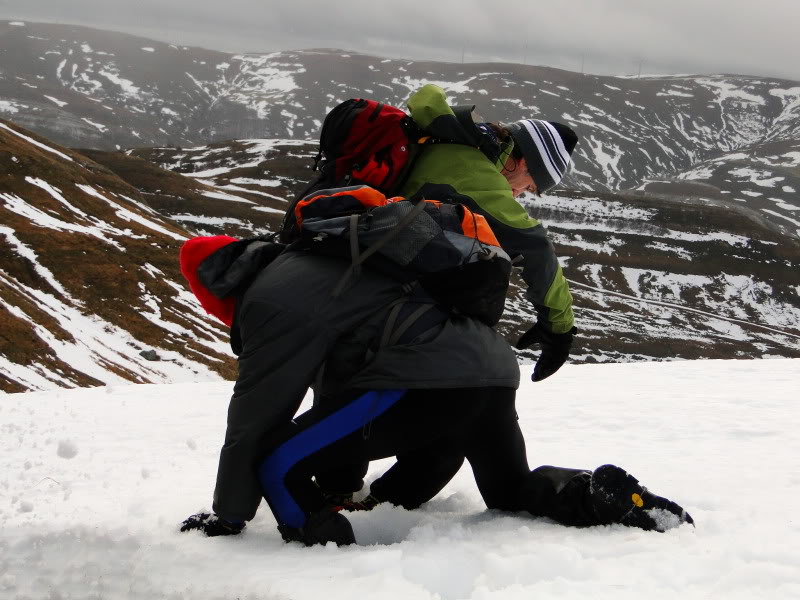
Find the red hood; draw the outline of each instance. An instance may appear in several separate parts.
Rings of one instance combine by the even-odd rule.
[[[180,249],[180,265],[182,273],[189,283],[191,289],[206,312],[218,318],[230,328],[232,324],[235,306],[235,299],[231,297],[223,299],[215,297],[200,281],[197,275],[197,271],[201,263],[212,254],[223,247],[239,240],[228,236],[222,236],[197,237],[189,240]]]

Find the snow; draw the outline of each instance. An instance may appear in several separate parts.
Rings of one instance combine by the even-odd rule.
[[[4,236],[7,242],[12,248],[15,254],[31,263],[36,273],[41,277],[55,290],[63,297],[70,298],[69,294],[58,281],[52,272],[48,269],[40,264],[39,258],[35,251],[26,245],[18,239],[14,230],[5,226],[0,226],[0,235]],[[0,198],[7,201],[7,195],[1,194]],[[7,305],[6,308],[13,312],[11,305]]]
[[[788,165],[784,166],[800,166],[800,152],[789,152],[782,155],[784,157],[789,159]]]
[[[184,222],[208,225],[213,225],[217,227],[220,227],[228,225],[235,225],[242,226],[243,222],[239,219],[226,217],[212,217],[189,214],[177,214],[170,217],[172,220],[184,223]]]
[[[90,217],[87,221],[91,225],[84,225],[61,219],[40,209],[14,194],[0,193],[0,197],[4,202],[4,207],[8,210],[26,218],[35,226],[60,231],[68,231],[83,234],[94,237],[105,243],[113,246],[122,253],[125,249],[118,241],[108,238],[106,233],[123,237],[131,233],[113,227],[105,223]],[[46,188],[39,186],[57,199],[57,190],[53,188]],[[76,213],[79,218],[86,213]],[[40,185],[31,180],[31,184]],[[69,204],[65,199],[65,205]],[[52,190],[56,191],[55,195]]]
[[[14,114],[19,112],[19,105],[11,101],[5,100],[0,100],[0,112],[4,112]]]
[[[142,381],[174,382],[183,381],[208,381],[219,380],[219,376],[206,367],[184,356],[154,348],[169,359],[153,363],[140,358],[137,353],[144,345],[126,331],[113,324],[87,312],[82,303],[72,297],[55,279],[52,273],[43,267],[35,266],[36,271],[54,287],[55,294],[31,287],[0,270],[0,287],[13,290],[27,301],[18,306],[10,305],[5,306],[16,318],[29,323],[31,334],[37,336],[56,358],[73,369],[81,372],[105,384],[125,383],[120,371],[140,377]],[[12,363],[0,355],[0,365],[4,376],[28,388],[39,389],[53,389],[57,384],[63,387],[75,387],[73,383],[54,370],[36,362]],[[37,307],[51,316],[61,330],[67,333],[67,337],[57,337],[25,312],[27,306]],[[38,266],[36,254],[14,237],[14,232],[9,228],[0,228],[0,234],[4,235],[22,258]],[[184,316],[190,318],[203,312],[189,292],[175,285],[177,299],[185,308]],[[191,338],[217,352],[224,351],[224,344],[198,336],[189,328],[180,332],[183,337]],[[0,475],[0,522],[2,522],[4,484]],[[5,405],[5,397],[0,404],[0,411]],[[2,561],[0,557],[0,577],[2,574]],[[3,425],[6,420],[4,415],[0,420]]]
[[[251,204],[253,204],[253,202],[244,198],[222,192],[216,191],[204,190],[200,193],[205,196],[216,199],[228,201],[233,201]]]
[[[117,203],[109,199],[95,189],[90,186],[77,183],[77,187],[87,194],[96,198],[104,201],[112,207],[115,211],[117,216],[125,221],[137,223],[162,234],[177,240],[187,240],[186,236],[177,233],[134,212],[124,208]]]
[[[56,104],[60,107],[62,107],[68,104],[68,103],[57,99],[51,96],[45,95],[44,96],[45,98]]]
[[[241,537],[211,539],[177,532],[180,520],[209,505],[231,383],[116,386],[7,395],[0,402],[3,434],[0,439],[0,591],[2,598],[250,598],[307,600],[357,598],[429,600],[564,598],[662,599],[671,598],[794,598],[800,594],[800,554],[796,501],[800,488],[796,457],[800,451],[800,417],[794,407],[800,359],[713,361],[566,366],[555,377],[534,385],[528,379],[531,366],[524,366],[518,408],[531,465],[554,464],[592,468],[609,461],[626,467],[654,491],[679,500],[695,518],[698,527],[683,526],[663,534],[615,526],[573,529],[521,514],[486,512],[466,466],[436,499],[414,512],[386,506],[350,516],[360,546],[307,548],[282,542],[265,505]],[[392,461],[373,463],[369,478],[381,473]]]
[[[136,99],[141,99],[141,93],[139,88],[134,85],[132,81],[120,77],[118,70],[112,71],[108,69],[98,70],[98,74],[104,77],[112,83],[117,85],[121,88],[124,95]]]
[[[657,92],[655,96],[674,96],[686,98],[695,98],[694,94],[683,92],[673,89],[669,89],[665,92]]]
[[[729,172],[732,176],[745,179],[745,178],[749,178],[750,182],[761,187],[773,188],[779,182],[785,180],[785,177],[780,176],[772,177],[768,177],[758,171],[745,167],[732,169]]]
[[[238,178],[230,179],[231,183],[238,184],[243,184],[256,185],[264,187],[278,187],[282,185],[279,180],[270,180],[247,178],[242,177]]]
[[[752,94],[739,87],[735,82],[722,79],[698,78],[696,82],[707,87],[717,93],[716,101],[721,107],[723,102],[728,101],[737,101],[741,103],[750,103],[763,106],[766,105],[766,101],[763,97]]]
[[[585,137],[593,154],[595,161],[601,168],[609,185],[614,185],[618,182],[622,181],[623,177],[619,169],[619,162],[624,154],[620,147],[608,144],[604,145],[603,140],[595,138],[593,135]]]
[[[107,126],[94,122],[89,119],[84,117],[80,119],[98,129],[101,133],[105,133],[107,130]]]

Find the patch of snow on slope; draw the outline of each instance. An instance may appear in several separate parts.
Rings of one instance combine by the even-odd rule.
[[[278,180],[268,180],[248,178],[241,177],[239,178],[235,178],[230,180],[231,183],[236,184],[255,185],[263,187],[279,187],[283,184]]]
[[[143,217],[140,215],[121,206],[117,203],[107,198],[102,194],[90,186],[77,183],[77,187],[89,195],[104,201],[115,210],[117,216],[125,221],[137,223],[174,239],[179,240],[184,240],[188,237],[172,231],[161,225]]]
[[[717,95],[716,102],[721,104],[727,101],[734,101],[754,104],[762,106],[766,106],[766,101],[763,97],[749,93],[736,84],[731,81],[724,79],[698,78],[697,83],[712,89]]]
[[[774,188],[778,182],[785,180],[785,177],[780,176],[774,177],[765,177],[763,173],[746,167],[742,168],[731,169],[729,173],[734,176],[744,179],[749,179],[750,182],[761,187]]]
[[[80,119],[98,129],[101,133],[105,133],[108,129],[105,125],[94,122],[87,118],[83,117]]]
[[[125,251],[124,247],[118,242],[107,237],[106,233],[124,236],[131,233],[114,228],[97,220],[90,226],[82,225],[59,219],[52,215],[43,211],[27,202],[18,196],[11,194],[0,193],[0,197],[4,202],[4,208],[26,218],[34,225],[39,227],[85,234],[97,238],[103,242],[113,246],[120,251]]]
[[[139,100],[143,100],[140,88],[135,85],[132,81],[122,78],[119,74],[119,70],[112,66],[107,66],[107,67],[98,71],[98,74],[108,80],[112,83],[120,87],[125,96]]]
[[[42,265],[35,251],[24,244],[16,236],[16,232],[11,228],[0,225],[0,232],[6,239],[16,254],[30,263],[34,271],[52,287],[57,293],[73,302],[76,302],[56,278],[51,271]],[[7,309],[11,310],[12,304],[3,304]]]
[[[1,128],[25,140],[38,148],[43,149],[60,157],[74,163],[73,159],[59,151],[33,139],[30,137],[18,132],[4,124],[0,123],[0,128]]]
[[[244,198],[222,192],[216,191],[204,190],[200,193],[207,197],[222,200],[239,202],[244,203],[253,204],[253,202]]]
[[[609,145],[591,135],[585,138],[589,144],[591,154],[593,155],[594,161],[602,170],[605,176],[607,184],[613,189],[621,183],[623,177],[619,169],[619,161],[624,156],[624,152],[617,146]]]
[[[0,285],[8,286],[53,317],[60,327],[71,335],[71,339],[62,339],[54,335],[19,308],[9,306],[16,317],[29,322],[32,332],[40,338],[60,360],[73,368],[107,384],[126,382],[117,372],[123,370],[138,376],[144,381],[170,382],[219,380],[219,376],[203,365],[176,353],[160,352],[171,356],[171,361],[150,362],[140,358],[135,350],[144,346],[126,331],[91,314],[87,315],[81,304],[75,301],[66,293],[56,296],[28,286],[17,280],[13,280],[0,270]],[[46,389],[54,387],[52,383],[43,386],[42,379],[68,387],[75,386],[59,374],[36,364],[22,366],[17,364],[13,372],[6,374],[12,379],[35,389]],[[180,332],[206,345],[221,346],[198,337],[187,330]],[[195,301],[193,306],[186,308],[187,312],[201,312]]]
[[[0,100],[0,112],[10,113],[11,114],[15,114],[19,112],[20,106],[18,103],[7,100]]]
[[[68,103],[64,101],[59,100],[51,96],[45,95],[44,96],[44,97],[57,105],[57,106],[62,107],[67,105]]]

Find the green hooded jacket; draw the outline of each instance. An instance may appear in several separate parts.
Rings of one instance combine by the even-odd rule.
[[[571,293],[543,224],[529,216],[524,208],[514,199],[511,187],[501,172],[503,162],[509,153],[503,154],[495,164],[475,145],[467,145],[468,141],[481,138],[477,131],[468,131],[447,103],[445,92],[439,87],[428,84],[418,91],[408,100],[408,107],[414,121],[432,136],[466,142],[457,144],[439,143],[424,146],[398,195],[409,197],[419,192],[428,184],[444,184],[452,186],[464,199],[469,208],[483,215],[489,223],[502,247],[512,258],[519,257],[515,264],[522,267],[522,277],[528,287],[525,295],[535,306],[539,320],[554,333],[570,332],[574,324]]]

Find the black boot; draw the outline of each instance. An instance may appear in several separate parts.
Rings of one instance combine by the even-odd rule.
[[[620,523],[627,526],[640,528],[646,530],[656,530],[662,532],[685,523],[695,524],[692,517],[677,503],[651,493],[634,477],[621,468],[610,464],[597,468],[592,474],[590,486],[590,500],[595,513],[602,524]]]
[[[302,528],[295,528],[284,525],[277,526],[285,542],[297,541],[309,546],[317,544],[325,544],[332,541],[338,546],[355,544],[356,542],[352,528],[347,518],[338,512],[329,509],[325,509],[316,513],[311,514]]]
[[[370,494],[359,501],[353,501],[351,496],[351,500],[336,507],[349,512],[362,511],[369,511],[383,502],[374,495]]]
[[[344,506],[353,502],[353,492],[322,491],[323,496],[326,503],[327,504],[334,507]]]

